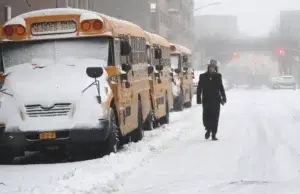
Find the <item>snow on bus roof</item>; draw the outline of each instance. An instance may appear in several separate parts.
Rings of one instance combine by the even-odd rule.
[[[192,54],[191,50],[184,46],[180,45],[179,45],[183,51],[185,53],[191,55]]]
[[[142,28],[136,24],[133,23],[128,21],[116,18],[100,13],[88,10],[71,8],[53,8],[51,9],[44,9],[27,12],[13,18],[5,24],[5,25],[13,23],[16,24],[22,24],[20,19],[24,19],[33,17],[44,16],[65,15],[82,15],[81,21],[87,19],[98,19],[99,16],[107,20],[111,27],[113,27],[113,33],[124,34],[130,34],[135,36],[146,37]]]
[[[80,15],[85,13],[88,14],[92,14],[103,15],[105,18],[105,15],[103,14],[98,13],[93,11],[81,9],[69,8],[53,8],[49,9],[43,9],[27,12],[22,14],[16,17],[28,18],[30,17],[47,16],[48,16],[68,14],[76,14]]]
[[[3,26],[10,25],[23,25],[21,26],[26,27],[26,23],[24,19],[25,18],[19,17],[15,17],[15,18],[6,22]]]
[[[144,31],[150,41],[151,44],[156,44],[162,46],[169,47],[170,43],[163,37],[153,33],[147,32],[149,31]]]
[[[170,46],[175,46],[176,48],[175,54],[176,53],[181,53],[190,54],[191,56],[191,51],[187,48],[181,45],[174,43],[170,43]]]

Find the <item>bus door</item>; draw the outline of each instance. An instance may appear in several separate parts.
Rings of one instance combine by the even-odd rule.
[[[155,105],[157,119],[165,115],[165,110],[164,106],[165,98],[164,94],[163,75],[163,67],[161,61],[162,63],[162,56],[161,49],[157,47],[154,47],[153,52],[153,60],[156,71],[155,70],[154,75],[155,81],[154,79],[155,87]]]
[[[120,67],[121,73],[120,71],[119,86],[119,91],[118,95],[119,103],[120,126],[122,129],[122,134],[126,133],[126,134],[131,131],[135,123],[132,120],[134,108],[132,105],[133,103],[133,92],[132,73],[131,75],[132,69],[132,64],[130,48],[129,38],[125,36],[120,39],[118,44],[118,39],[115,39],[116,48],[120,48]],[[120,46],[117,45],[120,44]]]

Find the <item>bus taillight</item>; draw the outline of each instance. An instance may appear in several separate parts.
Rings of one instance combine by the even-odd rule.
[[[90,22],[89,21],[85,21],[81,23],[81,28],[85,31],[86,31],[90,30],[91,26]]]
[[[171,45],[170,48],[171,51],[175,51],[176,49],[177,48],[173,45]]]
[[[103,26],[103,25],[102,21],[96,20],[93,22],[93,28],[96,30],[101,30]]]
[[[12,36],[14,32],[14,28],[10,25],[9,26],[5,26],[3,29],[3,33],[7,36]]]
[[[19,35],[24,35],[25,31],[25,28],[23,27],[24,26],[18,25],[16,29],[16,33]]]
[[[94,30],[101,30],[103,27],[103,22],[100,20],[86,20],[81,23],[81,27],[83,31],[87,31],[91,30],[91,26],[93,29]]]

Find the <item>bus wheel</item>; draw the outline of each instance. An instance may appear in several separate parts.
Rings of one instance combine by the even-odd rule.
[[[165,97],[166,101],[165,110],[166,108],[165,112],[166,112],[165,116],[160,119],[161,120],[160,123],[163,124],[169,124],[170,111],[169,108],[168,100],[167,96]]]
[[[143,122],[142,107],[141,100],[138,100],[138,115],[137,113],[138,126],[132,133],[131,135],[131,139],[133,142],[137,142],[143,139],[144,135]]]
[[[108,154],[112,153],[116,153],[119,150],[120,146],[119,132],[117,123],[115,113],[113,109],[109,110],[111,111],[109,120],[109,124],[110,132],[106,140],[105,140],[103,148],[104,148],[104,154],[108,155]]]
[[[190,89],[190,101],[186,103],[185,107],[186,106],[188,108],[190,108],[192,105],[192,96],[191,87]]]
[[[154,129],[155,127],[155,123],[156,123],[153,111],[151,110],[144,124],[144,130],[150,131]]]
[[[184,97],[182,89],[180,93],[180,94],[175,102],[175,105],[174,106],[177,111],[183,111],[184,109]]]

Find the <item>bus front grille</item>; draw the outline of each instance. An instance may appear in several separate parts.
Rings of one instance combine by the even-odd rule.
[[[39,104],[27,105],[25,107],[26,111],[26,115],[29,117],[49,117],[66,116],[70,112],[71,108],[71,103],[57,103],[53,105],[46,107]]]

